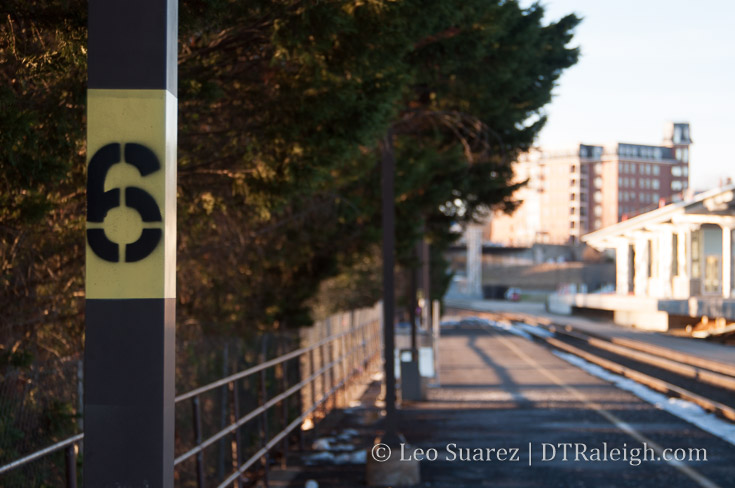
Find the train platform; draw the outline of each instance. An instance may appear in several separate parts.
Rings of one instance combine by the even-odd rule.
[[[667,348],[682,353],[698,357],[707,360],[715,361],[735,367],[735,347],[699,339],[676,336],[660,332],[647,331],[630,327],[618,325],[609,320],[576,316],[558,315],[546,311],[543,303],[516,303],[494,300],[473,300],[471,301],[458,301],[450,302],[450,306],[465,307],[482,312],[489,312],[531,314],[552,322],[560,324],[568,324],[585,332],[607,337],[615,337],[624,338],[646,343],[653,346]]]
[[[520,487],[600,488],[628,486],[645,487],[735,487],[735,472],[732,468],[735,445],[685,421],[571,363],[541,345],[497,329],[470,323],[441,331],[439,385],[428,389],[426,401],[403,403],[400,412],[400,430],[412,446],[421,450],[421,488]],[[271,474],[270,486],[287,487],[365,487],[365,456],[370,456],[376,430],[381,428],[377,413],[380,407],[367,399],[359,406],[343,411],[338,421],[323,430],[311,449],[298,454],[301,463]],[[391,456],[402,456],[396,448]]]

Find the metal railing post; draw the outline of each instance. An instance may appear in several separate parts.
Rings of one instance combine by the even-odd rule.
[[[298,414],[302,415],[304,411],[303,398],[303,387],[296,396],[297,410]],[[302,422],[298,429],[299,445],[299,450],[303,451],[305,446],[304,442],[304,438],[303,419]],[[295,381],[299,381],[303,377],[302,372],[302,355],[300,355],[296,364],[297,369],[296,372]]]
[[[198,447],[202,442],[201,411],[199,397],[195,395],[192,399],[194,432],[195,436],[195,443]],[[203,451],[199,451],[196,455],[197,485],[198,488],[204,488],[205,484],[204,473],[204,462]]]
[[[347,380],[348,382],[347,374],[347,370],[346,363],[348,360],[346,349],[346,344],[345,337],[344,335],[340,337],[340,354],[341,378],[340,380],[342,385],[341,390],[342,390],[343,404],[342,403],[343,408],[346,407],[348,401],[347,398]],[[335,402],[337,399],[335,391]]]
[[[311,413],[314,435],[317,431],[316,420],[316,389],[318,377],[314,377],[310,383],[311,403],[310,408],[314,408]],[[316,351],[312,348],[309,352],[309,364],[310,376],[314,376],[316,371],[314,356]]]
[[[227,410],[228,400],[228,385],[223,385],[220,390],[220,429],[224,429],[226,427],[228,414]],[[226,450],[225,439],[221,438],[218,444],[218,481],[224,479],[225,475],[225,466]],[[222,376],[227,378],[228,372],[229,350],[228,344],[225,344],[222,360]]]
[[[320,408],[322,412],[322,418],[325,418],[327,414],[327,394],[328,390],[327,385],[327,381],[328,371],[323,371],[320,375],[320,381],[322,388],[321,400],[321,404]],[[323,344],[320,348],[320,370],[326,367],[327,362],[325,352],[325,347]]]
[[[234,424],[240,417],[238,382],[234,381],[229,383],[232,401],[231,403],[232,415],[229,423]],[[233,433],[234,446],[232,450],[232,464],[235,471],[239,470],[241,463],[241,437],[240,428],[237,428]],[[236,488],[240,486],[239,476],[235,483]]]
[[[280,383],[281,391],[286,391],[288,388],[288,377],[287,379],[288,370],[287,365],[289,361],[285,361],[280,364],[281,370],[281,379]],[[282,429],[286,429],[288,425],[288,399],[286,398],[281,403],[281,421]],[[286,459],[288,451],[288,436],[285,436],[282,440],[281,449],[282,447],[283,454],[281,462],[281,467],[285,469],[286,465]],[[283,346],[280,352],[283,353]]]
[[[336,391],[334,395],[332,391],[335,386],[336,382],[335,377],[335,365],[333,341],[331,341],[327,344],[328,356],[328,361],[329,367],[328,372],[329,380],[328,387],[327,391],[329,396],[328,401],[331,397],[331,407],[327,413],[332,410],[336,408]]]
[[[268,434],[269,430],[268,421],[268,411],[266,408],[261,415],[261,447],[265,448],[268,442]],[[266,404],[267,400],[266,370],[264,369],[260,371],[261,394],[261,406]],[[262,461],[264,472],[263,480],[265,488],[269,488],[269,455],[267,450],[262,457]]]
[[[76,463],[77,459],[76,450],[76,445],[71,443],[66,449],[66,488],[77,488],[77,478]]]

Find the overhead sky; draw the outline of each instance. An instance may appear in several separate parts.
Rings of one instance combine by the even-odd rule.
[[[690,122],[693,142],[690,159],[691,186],[697,190],[714,187],[727,177],[735,178],[735,36],[735,0],[545,0],[546,20],[555,20],[572,12],[583,18],[572,44],[581,48],[581,60],[561,76],[553,101],[546,110],[549,119],[538,141],[538,145],[557,148],[581,142],[592,144],[621,142],[656,144],[661,142],[666,121]],[[523,0],[521,5],[528,6],[533,2]]]

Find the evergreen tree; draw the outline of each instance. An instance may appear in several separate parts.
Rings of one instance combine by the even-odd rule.
[[[577,60],[577,51],[567,47],[578,19],[572,15],[546,25],[540,5],[521,10],[516,1],[263,1],[185,0],[180,4],[178,285],[180,337],[213,332],[238,332],[309,323],[309,308],[321,283],[341,273],[368,280],[380,238],[380,183],[377,143],[389,129],[395,133],[399,258],[406,265],[424,220],[439,263],[441,251],[456,237],[450,231],[452,224],[469,222],[493,208],[513,209],[510,162],[531,144],[544,122],[543,109],[561,72]],[[0,303],[5,313],[0,332],[0,348],[7,359],[19,360],[23,352],[66,354],[80,350],[82,336],[86,45],[86,3],[77,0],[27,1],[12,0],[3,4],[0,36]],[[369,301],[379,290],[371,285],[342,300],[341,307]]]

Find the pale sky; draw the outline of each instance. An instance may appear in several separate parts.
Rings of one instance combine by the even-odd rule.
[[[693,144],[690,157],[691,185],[696,191],[717,186],[720,178],[731,177],[735,180],[735,149],[731,141],[735,140],[735,0],[545,0],[546,20],[554,20],[573,12],[583,18],[571,45],[581,47],[580,61],[560,78],[553,101],[546,109],[549,119],[537,142],[540,146],[561,147],[577,143],[600,144],[623,142],[660,145],[666,121],[690,122]],[[531,1],[521,1],[527,7]]]

